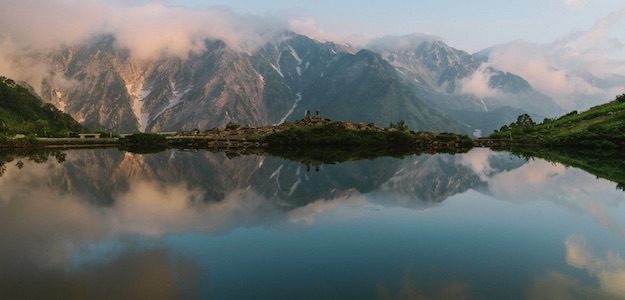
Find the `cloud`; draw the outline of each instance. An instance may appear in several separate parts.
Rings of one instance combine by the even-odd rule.
[[[269,17],[247,16],[238,15],[228,9],[220,7],[198,8],[192,9],[168,6],[159,1],[142,1],[132,2],[93,0],[56,0],[46,1],[27,0],[11,3],[3,2],[0,6],[0,31],[5,39],[9,39],[20,48],[48,49],[64,45],[72,45],[99,34],[114,34],[120,46],[128,48],[139,58],[148,59],[162,54],[171,55],[187,55],[189,51],[201,49],[204,39],[221,39],[234,49],[244,51],[257,47],[286,27],[286,23]]]
[[[389,35],[379,38],[373,39],[367,43],[366,47],[378,52],[391,51],[407,51],[412,50],[416,47],[425,42],[441,41],[442,38],[434,35],[426,34],[415,33],[415,34],[396,36]]]
[[[462,79],[459,83],[460,93],[472,95],[479,98],[495,97],[501,95],[501,91],[494,89],[490,87],[490,79],[493,74],[487,66],[486,64],[482,64],[474,73],[467,77]]]
[[[340,41],[343,39],[337,33],[328,31],[320,27],[317,22],[316,18],[312,17],[305,17],[293,19],[289,21],[289,28],[290,30],[317,40],[324,42]]]
[[[579,10],[583,8],[588,4],[589,0],[565,0],[564,3],[565,4],[567,8],[574,10]]]
[[[618,37],[611,35],[611,30],[624,21],[625,17],[625,8],[612,13],[596,22],[589,30],[576,32],[563,37],[551,43],[543,44],[537,44],[520,41],[494,47],[489,50],[489,62],[496,68],[520,75],[530,82],[533,87],[550,96],[561,106],[568,109],[586,109],[591,106],[611,100],[616,95],[625,91],[625,81],[619,80],[625,72],[625,57],[623,53],[625,45]]]

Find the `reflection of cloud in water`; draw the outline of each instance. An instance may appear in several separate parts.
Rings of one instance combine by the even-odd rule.
[[[565,241],[566,251],[566,259],[568,264],[576,268],[582,269],[586,271],[590,274],[597,277],[601,288],[607,292],[624,297],[625,297],[625,260],[619,255],[609,251],[605,257],[599,257],[593,254],[588,248],[584,239],[575,235]]]
[[[584,239],[579,236],[572,236],[565,240],[566,258],[567,264],[578,269],[584,270],[590,275],[594,277],[598,280],[598,287],[591,286],[590,284],[586,284],[570,276],[557,272],[550,272],[539,278],[531,285],[528,291],[528,299],[622,299],[625,295],[625,260],[619,255],[610,251],[603,258],[592,253]]]
[[[36,269],[36,266],[24,266],[18,270],[4,270],[0,282],[0,298],[5,299],[169,299],[196,298],[193,292],[198,290],[200,271],[193,262],[181,257],[173,257],[166,251],[162,249],[142,249],[136,252],[131,250],[103,264],[95,263],[83,266],[78,270],[71,272],[55,269]]]
[[[437,287],[430,287],[427,289],[422,288],[416,279],[410,274],[405,274],[402,278],[399,287],[396,292],[391,288],[385,284],[379,283],[377,289],[377,299],[384,300],[417,300],[456,299],[460,300],[465,299],[472,299],[469,286],[460,282],[453,282]]]
[[[587,286],[575,279],[558,272],[551,272],[535,280],[527,292],[527,299],[532,300],[574,299],[595,299],[599,300],[616,299],[620,298],[599,289]]]
[[[218,202],[202,202],[202,191],[189,189],[185,184],[164,186],[151,182],[134,183],[127,193],[118,196],[116,202],[113,207],[105,211],[104,220],[114,232],[128,234],[138,234],[148,236],[159,236],[163,234],[187,231],[216,232],[221,232],[229,230],[237,226],[241,226],[261,224],[278,214],[278,208],[258,194],[251,190],[236,190],[230,193],[222,200]]]
[[[165,234],[195,231],[220,234],[239,227],[266,226],[283,222],[313,224],[318,215],[334,210],[343,205],[364,205],[367,201],[357,193],[353,196],[347,192],[334,199],[321,199],[287,212],[275,201],[270,201],[252,188],[231,190],[219,201],[204,202],[204,191],[198,188],[190,188],[186,183],[165,184],[154,181],[135,182],[126,190],[113,195],[115,200],[110,206],[99,206],[83,200],[81,193],[67,192],[63,188],[37,183],[46,182],[44,178],[54,173],[52,169],[62,167],[52,163],[30,166],[18,173],[0,177],[0,225],[0,266],[18,268],[24,263],[52,268],[58,268],[67,264],[74,255],[88,251],[88,246],[106,240],[123,239],[127,237],[143,237],[158,238]]]
[[[568,168],[563,165],[549,162],[539,159],[531,160],[519,167],[508,171],[494,172],[489,158],[501,154],[483,149],[479,151],[474,151],[462,156],[461,163],[470,167],[481,176],[488,186],[488,190],[495,198],[517,202],[525,202],[537,200],[552,202],[574,212],[586,214],[595,219],[599,224],[616,232],[625,237],[625,219],[623,218],[625,210],[625,193],[616,189],[616,183],[596,177],[577,168]]]
[[[335,211],[341,206],[360,207],[364,206],[368,203],[366,198],[355,191],[350,190],[330,200],[322,199],[294,209],[288,212],[288,220],[291,222],[303,222],[310,225],[314,224],[318,216],[328,212]]]
[[[486,148],[476,148],[463,155],[459,158],[460,163],[468,167],[476,173],[482,180],[486,180],[493,172],[490,162],[490,158],[494,155],[492,151]]]

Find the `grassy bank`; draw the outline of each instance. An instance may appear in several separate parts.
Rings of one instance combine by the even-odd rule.
[[[581,148],[596,148],[615,149],[625,146],[625,95],[620,95],[611,102],[591,108],[587,111],[581,112],[574,111],[557,119],[546,119],[538,125],[527,115],[519,116],[516,122],[502,127],[488,137],[492,139],[508,139],[517,144],[541,145],[554,147],[573,146]]]

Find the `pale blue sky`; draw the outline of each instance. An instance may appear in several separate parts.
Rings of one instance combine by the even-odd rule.
[[[388,34],[427,33],[440,36],[452,45],[470,51],[476,51],[497,44],[519,39],[541,43],[552,41],[577,30],[587,30],[599,19],[615,11],[625,8],[625,1],[621,0],[491,0],[469,1],[450,0],[424,1],[390,0],[378,1],[364,0],[197,0],[167,0],[172,4],[194,7],[211,6],[216,5],[228,7],[239,13],[248,14],[288,15],[293,14],[303,17],[314,17],[319,27],[327,31],[337,32],[344,36],[355,34],[369,37]]]

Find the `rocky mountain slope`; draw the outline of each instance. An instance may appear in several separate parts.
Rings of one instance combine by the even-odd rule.
[[[253,125],[268,125],[299,119],[308,111],[320,110],[322,116],[334,119],[376,123],[382,127],[403,119],[412,129],[469,133],[478,128],[488,132],[508,122],[517,113],[529,112],[536,116],[548,115],[560,110],[548,97],[537,92],[521,77],[486,67],[480,57],[452,48],[439,41],[420,39],[408,36],[373,42],[368,50],[356,50],[347,45],[317,41],[302,35],[286,32],[275,37],[263,46],[250,51],[235,50],[220,40],[206,40],[199,51],[189,53],[186,57],[164,56],[154,59],[136,59],[129,50],[119,47],[114,36],[108,35],[97,36],[80,44],[39,55],[38,59],[52,67],[40,85],[40,96],[91,129],[108,129],[121,132],[148,131],[174,131],[222,127],[229,122]],[[500,114],[501,109],[512,113]]]
[[[114,36],[99,36],[82,45],[63,49],[50,55],[53,71],[43,84],[42,97],[67,112],[90,128],[104,128],[119,131],[164,131],[200,129],[223,126],[230,121],[250,125],[274,124],[303,117],[305,110],[321,109],[324,115],[332,118],[375,123],[384,126],[402,119],[414,129],[450,131],[463,131],[463,127],[436,110],[429,108],[425,101],[402,83],[395,70],[376,54],[364,50],[354,54],[350,48],[332,43],[322,43],[300,35],[285,33],[252,53],[236,51],[220,41],[206,41],[204,50],[185,57],[166,57],[153,61],[138,61],[126,50],[117,48]]]
[[[372,41],[369,46],[392,64],[398,71],[418,92],[423,99],[427,99],[429,104],[453,115],[461,121],[470,125],[474,128],[489,131],[496,129],[488,124],[493,121],[481,122],[477,120],[494,119],[499,123],[508,119],[499,120],[500,113],[488,113],[497,110],[505,109],[528,113],[538,116],[552,116],[562,112],[561,108],[549,97],[533,89],[526,80],[517,75],[501,71],[489,66],[483,58],[451,47],[433,37],[415,35],[396,37],[387,37]]]

